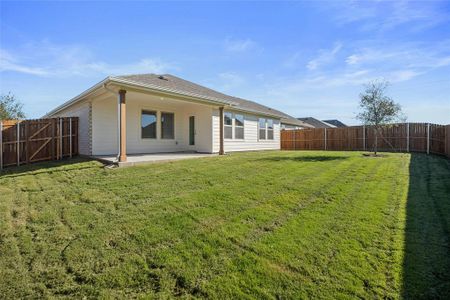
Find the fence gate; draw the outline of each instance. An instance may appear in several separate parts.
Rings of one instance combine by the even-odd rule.
[[[0,168],[15,165],[19,165],[48,160],[57,160],[66,157],[71,157],[78,154],[78,118],[74,117],[68,118],[60,118],[42,119],[26,120],[20,121],[14,120],[0,121]]]

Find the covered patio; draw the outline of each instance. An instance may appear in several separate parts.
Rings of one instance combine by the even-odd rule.
[[[140,154],[131,154],[127,155],[127,160],[120,162],[117,156],[111,155],[104,155],[94,156],[94,158],[107,164],[116,164],[120,167],[125,167],[138,165],[145,164],[165,162],[172,161],[188,159],[200,158],[217,156],[217,154],[200,153],[192,152],[176,152],[174,153],[162,153]]]
[[[166,96],[140,90],[122,85],[111,85],[109,96],[93,102],[93,117],[97,121],[92,125],[93,143],[93,157],[108,163],[116,163],[120,166],[127,166],[139,164],[211,156],[211,153],[216,153],[213,148],[214,133],[212,123],[215,109],[217,110],[221,121],[223,117],[223,106],[219,107],[210,103],[181,98],[175,95]],[[219,141],[219,154],[223,154],[223,121],[222,121],[218,133]],[[117,89],[118,105],[113,96]]]

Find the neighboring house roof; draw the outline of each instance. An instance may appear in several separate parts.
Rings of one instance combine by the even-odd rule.
[[[347,125],[336,119],[333,119],[329,120],[321,120],[326,123],[331,124],[337,127],[348,127]]]
[[[240,98],[227,95],[191,82],[169,74],[157,75],[159,74],[138,74],[134,75],[110,76],[90,89],[55,109],[46,115],[51,115],[66,107],[75,103],[82,98],[88,93],[109,83],[110,82],[120,84],[128,84],[144,88],[197,98],[218,104],[222,104],[230,106],[235,109],[260,114],[272,116],[280,118],[282,122],[289,122],[296,125],[308,127],[303,122],[299,123],[299,121],[293,117],[280,111],[271,108],[251,101]]]
[[[293,118],[288,118],[290,119],[284,118],[282,118],[281,121],[282,124],[289,125],[297,126],[305,128],[314,128],[313,126],[300,120]]]
[[[317,119],[312,117],[306,117],[304,118],[297,118],[300,120],[308,124],[309,124],[315,128],[333,128],[337,127],[333,125]]]

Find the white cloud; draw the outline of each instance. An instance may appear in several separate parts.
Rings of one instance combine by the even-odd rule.
[[[421,75],[421,73],[413,70],[399,70],[390,73],[388,79],[391,82],[400,82],[409,80],[417,76]]]
[[[410,54],[408,51],[404,51],[388,49],[378,50],[380,49],[362,48],[364,49],[359,49],[353,54],[347,57],[346,63],[350,65],[357,65],[367,63],[377,62],[384,61],[395,58],[403,58],[403,59],[407,58]]]
[[[283,80],[269,87],[270,92],[279,96],[288,95],[295,93],[303,92],[309,90],[320,90],[325,88],[361,85],[371,80],[379,78],[369,70],[359,70],[354,72],[344,71],[323,74],[323,75],[299,77],[289,80]]]
[[[356,71],[346,70],[342,70],[314,76],[302,76],[294,78],[284,78],[277,81],[266,86],[266,93],[281,100],[288,101],[292,99],[304,98],[300,95],[311,92],[317,93],[330,91],[347,90],[357,89],[368,82],[378,79],[385,79],[392,83],[397,83],[407,81],[422,74],[416,71],[407,69],[399,70],[393,70],[381,73],[374,69],[361,69]]]
[[[18,62],[16,58],[7,51],[3,49],[0,49],[0,72],[6,71],[10,71],[28,74],[35,75],[47,75],[48,73],[45,69],[37,67],[34,67],[23,65],[19,62]]]
[[[299,63],[302,56],[300,51],[297,51],[292,55],[287,58],[283,63],[283,66],[287,68],[292,68],[296,67]]]
[[[245,83],[245,79],[242,76],[235,72],[224,72],[218,74],[218,79],[216,83],[212,83],[217,87],[217,89],[221,90],[225,92],[231,91],[231,90],[241,86]]]
[[[445,1],[410,1],[406,0],[400,1],[354,1],[350,0],[345,2],[327,2],[327,9],[331,9],[337,23],[341,25],[348,25],[354,23],[359,23],[358,27],[363,30],[378,31],[386,31],[401,26],[408,25],[407,30],[414,31],[419,31],[430,28],[449,21],[450,17],[443,6],[447,5]]]
[[[136,73],[164,73],[169,70],[176,69],[174,65],[165,62],[159,59],[145,58],[135,62],[127,64],[118,64],[116,65],[103,63],[91,64],[86,64],[85,67],[86,69],[90,69],[102,74],[109,75],[129,74]]]
[[[96,60],[94,55],[88,48],[77,45],[56,45],[45,41],[38,43],[30,43],[21,48],[14,51],[14,55],[5,49],[0,49],[0,72],[16,72],[39,76],[55,77],[78,76],[88,77],[100,74],[105,75],[115,75],[135,73],[162,73],[178,68],[173,64],[162,60],[158,58],[142,58],[134,62],[113,64],[100,60]]]
[[[362,67],[375,67],[380,70],[399,69],[407,68],[416,70],[416,72],[421,73],[427,72],[433,69],[443,67],[450,65],[450,41],[443,41],[432,45],[421,43],[410,43],[398,44],[395,46],[384,46],[356,48],[351,55],[347,56],[345,61],[348,66],[357,68]]]
[[[315,72],[302,72],[292,76],[281,76],[276,81],[267,85],[266,89],[268,93],[281,99],[297,98],[301,95],[310,91],[321,91],[325,89],[340,90],[357,88],[371,80],[384,78],[392,83],[405,82],[430,73],[436,69],[450,67],[450,40],[444,40],[433,44],[417,42],[399,43],[392,44],[369,40],[363,40],[351,43],[346,43],[345,50],[339,42],[332,49],[319,51],[319,55],[308,63],[307,68]],[[286,66],[283,61],[282,66]],[[342,57],[343,61],[339,61]]]
[[[225,49],[230,52],[244,52],[255,48],[257,44],[252,40],[247,38],[248,39],[240,39],[242,40],[237,39],[233,39],[227,38],[225,41]]]
[[[341,42],[337,42],[332,49],[327,50],[323,49],[319,50],[319,53],[317,57],[312,60],[309,61],[306,67],[310,70],[315,70],[319,68],[319,67],[329,63],[333,61],[337,53],[341,50],[342,46]]]

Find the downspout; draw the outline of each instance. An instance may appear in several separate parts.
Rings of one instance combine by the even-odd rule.
[[[116,157],[117,161],[119,161],[120,154],[120,97],[119,93],[107,87],[107,83],[104,83],[103,86],[104,89],[109,92],[117,96],[117,145],[118,149],[117,153],[118,153]]]

